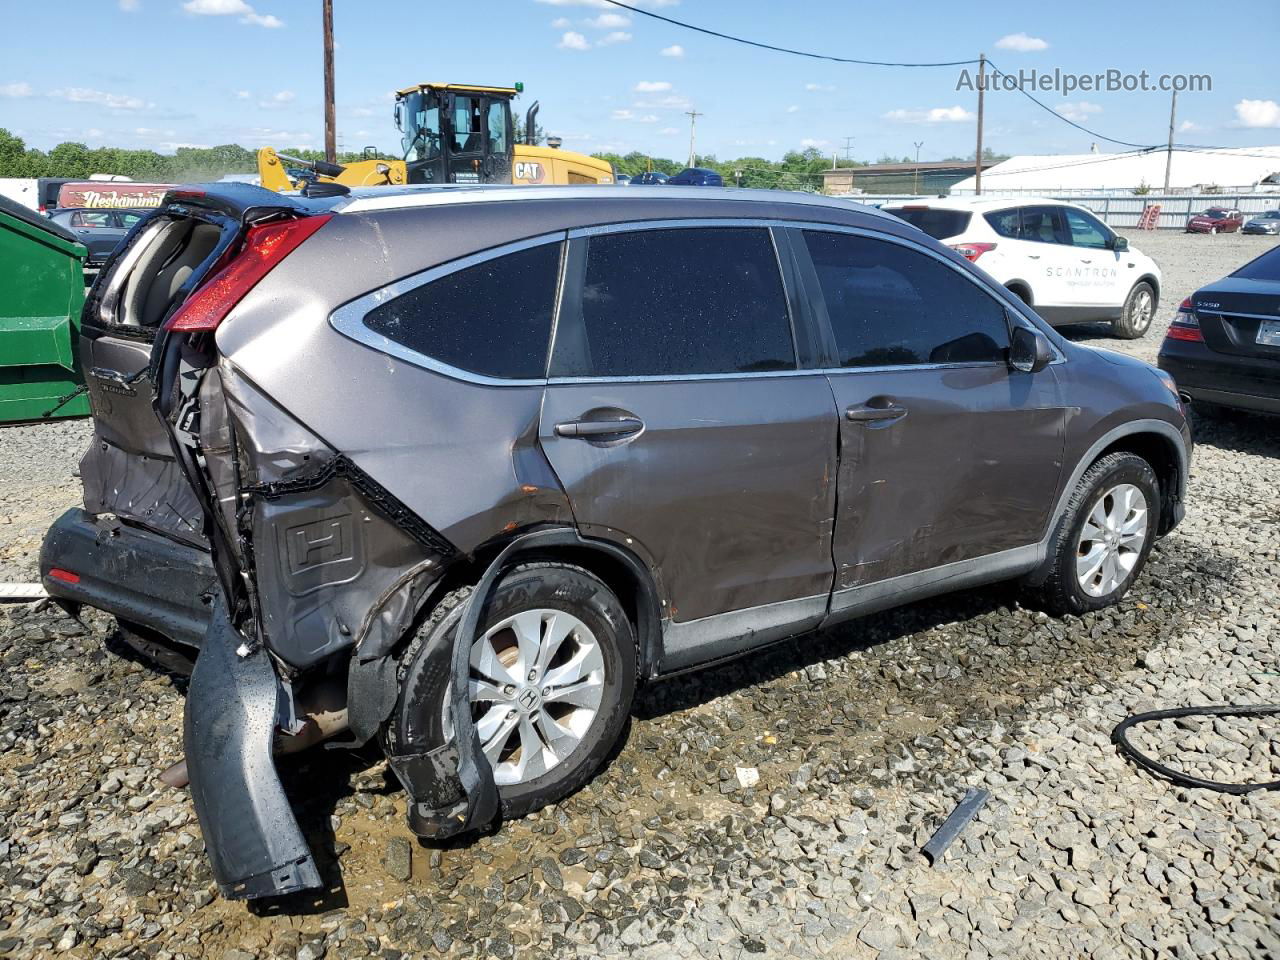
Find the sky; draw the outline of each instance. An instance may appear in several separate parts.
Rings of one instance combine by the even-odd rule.
[[[335,0],[337,117],[340,148],[395,147],[392,91],[424,80],[526,85],[516,109],[541,101],[540,124],[568,149],[625,153],[634,150],[681,160],[689,154],[690,110],[697,110],[697,152],[773,159],[805,146],[869,161],[887,154],[933,160],[974,151],[976,90],[958,88],[968,67],[892,68],[822,62],[743,46],[628,12],[601,0],[489,0],[485,3],[371,3],[366,0]],[[323,142],[321,0],[65,0],[52,11],[29,0],[0,0],[0,124],[43,150],[65,140],[170,152],[181,145],[320,146]],[[763,42],[837,56],[892,61],[955,61],[986,53],[1002,70],[1076,73],[1208,74],[1213,89],[1178,94],[1178,142],[1251,147],[1280,144],[1279,4],[1274,0],[1216,0],[1210,17],[1203,2],[1077,1],[1064,5],[1016,0],[887,2],[739,0],[629,0],[666,16]],[[1163,143],[1169,134],[1169,92],[1051,91],[1036,93],[1053,111],[1111,138],[1143,144]],[[986,96],[985,144],[1001,153],[1076,153],[1125,150],[1071,127],[1014,91],[996,90]]]

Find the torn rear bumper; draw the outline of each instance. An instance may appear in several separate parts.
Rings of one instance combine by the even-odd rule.
[[[252,649],[229,621],[222,599],[215,601],[209,626],[191,680],[186,703],[184,743],[192,797],[216,881],[223,896],[233,899],[249,899],[281,895],[322,886],[318,870],[282,787],[271,753],[282,693],[272,660],[261,646]]]
[[[98,518],[80,509],[69,510],[57,519],[46,534],[40,554],[41,581],[51,597],[99,608],[122,619],[142,624],[174,640],[195,647],[203,642],[209,616],[209,600],[218,590],[216,577],[207,552],[116,521]],[[79,579],[74,583],[50,576],[51,569],[67,571]]]

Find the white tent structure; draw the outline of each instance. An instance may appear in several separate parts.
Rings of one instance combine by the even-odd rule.
[[[1092,153],[1076,155],[1016,155],[982,171],[982,193],[1038,193],[1059,196],[1069,192],[1095,194],[1113,191],[1129,193],[1144,185],[1154,194],[1163,193],[1167,153],[1164,149],[1113,154]],[[1280,146],[1209,149],[1173,149],[1169,192],[1174,193],[1235,192],[1259,192],[1280,191]],[[952,185],[951,195],[966,195],[975,192],[973,176]]]

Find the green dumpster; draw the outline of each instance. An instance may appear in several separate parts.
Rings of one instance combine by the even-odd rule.
[[[76,361],[81,311],[84,301],[83,261],[87,251],[69,231],[5,197],[0,197],[0,423],[41,419],[84,383]],[[89,414],[88,397],[82,393],[50,415],[63,417]]]

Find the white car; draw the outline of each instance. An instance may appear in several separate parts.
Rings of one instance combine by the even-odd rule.
[[[1160,296],[1161,272],[1153,260],[1131,246],[1087,209],[1059,201],[1037,198],[1003,198],[968,197],[927,199],[883,208],[958,251],[1035,309],[1038,314],[1054,325],[1093,321],[1110,321],[1116,335],[1130,340],[1145,335],[1154,317]]]

